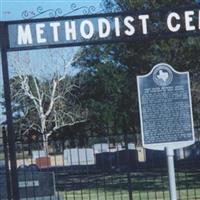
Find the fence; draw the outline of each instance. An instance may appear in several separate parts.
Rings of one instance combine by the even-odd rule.
[[[20,195],[20,199],[45,199],[86,200],[148,200],[169,199],[167,171],[165,153],[161,151],[157,151],[145,150],[133,140],[134,136],[130,134],[116,134],[118,135],[91,136],[85,139],[81,146],[77,138],[73,138],[74,141],[53,140],[48,142],[48,152],[43,150],[43,143],[40,139],[32,143],[21,140],[16,140],[18,184]],[[200,144],[197,140],[193,146],[175,152],[176,179],[177,185],[177,193],[178,199],[183,200],[200,199]],[[9,181],[8,177],[9,173],[9,167],[6,163],[7,159],[7,146],[5,137],[1,136],[0,171],[0,200],[9,199]]]

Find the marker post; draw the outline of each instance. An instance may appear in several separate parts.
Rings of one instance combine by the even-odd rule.
[[[170,200],[177,200],[176,191],[176,187],[175,174],[174,159],[174,150],[172,148],[168,147],[165,148],[167,156],[168,170],[169,185],[170,193]]]

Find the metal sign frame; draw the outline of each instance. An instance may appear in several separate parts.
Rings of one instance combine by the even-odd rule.
[[[136,17],[134,16],[145,15],[153,16],[158,18],[156,22],[166,22],[166,16],[170,13],[175,12],[179,13],[180,11],[180,16],[184,14],[183,12],[191,10],[196,10],[196,15],[200,10],[200,5],[194,4],[196,5],[189,5],[177,7],[167,7],[155,10],[141,11],[134,11],[132,10],[124,12],[108,13],[96,14],[82,15],[70,16],[58,17],[54,17],[42,19],[27,19],[23,20],[5,21],[0,22],[0,26],[4,28],[4,32],[7,36],[7,41],[4,47],[9,53],[9,51],[32,50],[36,49],[57,48],[62,47],[81,46],[99,44],[104,44],[126,42],[135,42],[148,41],[172,38],[181,37],[196,36],[200,35],[198,30],[191,30],[187,31],[182,28],[178,32],[166,31],[167,30],[162,31],[158,30],[154,32],[150,31],[145,35],[137,35],[125,37],[120,37],[113,39],[111,38],[99,40],[100,39],[94,40],[89,40],[77,42],[72,42],[64,44],[54,44],[38,45],[23,47],[16,47],[12,48],[9,44],[9,32],[8,27],[14,25],[27,24],[42,23],[49,22],[53,22],[69,20],[76,20],[89,19],[91,20],[95,18],[101,18],[118,17],[131,16]],[[194,20],[198,20],[195,17]],[[195,24],[199,22],[196,21]],[[200,22],[200,15],[199,20]],[[183,24],[180,25],[183,26]]]
[[[175,70],[169,65],[165,63],[161,63],[156,65],[155,65],[149,73],[141,76],[137,76],[137,83],[138,97],[140,116],[141,129],[142,141],[143,147],[154,150],[165,150],[165,148],[176,149],[182,148],[193,144],[195,141],[194,129],[193,116],[192,106],[191,93],[190,83],[189,76],[189,72],[179,72]],[[139,83],[140,79],[150,76],[157,67],[162,66],[160,65],[164,65],[171,69],[174,73],[181,75],[184,75],[184,73],[187,77],[187,84],[189,93],[189,97],[190,111],[190,117],[192,128],[191,126],[192,132],[192,140],[188,141],[170,142],[161,143],[157,143],[145,144],[144,137],[144,130],[142,113],[141,96],[140,88],[140,84]]]
[[[40,45],[34,47],[28,46],[30,47],[16,48],[10,48],[9,43],[8,25],[19,24],[23,24],[28,23],[28,24],[40,22],[44,22],[64,20],[81,19],[85,19],[99,17],[111,17],[128,15],[133,14],[133,15],[140,14],[152,14],[156,12],[160,13],[161,17],[164,13],[193,9],[200,9],[200,6],[196,5],[186,6],[181,6],[177,8],[172,7],[170,8],[163,8],[156,11],[154,10],[137,12],[133,11],[125,12],[113,13],[101,14],[87,15],[83,15],[68,17],[62,17],[42,19],[21,20],[13,21],[5,21],[0,22],[0,44],[2,64],[3,77],[4,89],[5,100],[7,123],[8,136],[9,154],[11,174],[11,184],[12,196],[11,198],[15,200],[19,200],[19,195],[18,180],[17,171],[15,141],[15,134],[13,128],[11,103],[10,90],[9,80],[8,63],[7,53],[11,51],[33,50],[50,48],[54,48],[76,46],[90,45],[97,44],[104,44],[122,42],[138,42],[150,40],[165,39],[175,37],[199,36],[200,34],[198,31],[194,31],[175,33],[166,33],[164,34],[160,33],[152,34],[151,36],[147,36],[139,37],[141,36],[133,37],[129,38],[128,40],[123,38],[113,40],[113,39],[97,41],[87,41],[76,43],[64,44],[60,44],[40,46]]]

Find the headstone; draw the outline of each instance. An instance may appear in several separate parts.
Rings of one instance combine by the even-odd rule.
[[[39,200],[46,199],[51,200],[49,199],[55,200],[56,198],[55,180],[54,173],[50,172],[41,172],[19,171],[18,174],[18,183],[20,196],[20,200],[30,200],[34,199]]]
[[[75,148],[71,149],[65,149],[64,152],[64,163],[66,166],[79,165],[91,165],[95,164],[95,160],[94,151],[92,148],[81,148],[83,149],[78,148]]]
[[[106,143],[100,143],[98,144],[94,144],[93,147],[95,154],[99,153],[108,152],[109,152],[109,145]]]
[[[193,121],[191,99],[189,76],[189,72],[182,72],[182,73],[175,71],[172,67],[164,63],[162,63],[157,65],[152,69],[150,73],[142,76],[137,76],[138,94],[139,99],[140,117],[142,137],[143,146],[146,148],[158,150],[164,150],[164,148],[176,149],[184,147],[193,144],[195,139],[194,134]]]

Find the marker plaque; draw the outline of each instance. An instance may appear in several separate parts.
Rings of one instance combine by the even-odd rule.
[[[142,137],[142,141],[145,148],[159,150],[164,150],[165,148],[176,149],[188,146],[194,143],[195,139],[194,134],[193,121],[192,110],[191,97],[189,76],[189,72],[178,72],[173,69],[170,65],[164,63],[160,63],[153,68],[150,73],[142,76],[137,76],[138,95],[139,101],[140,117]]]

